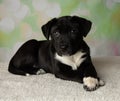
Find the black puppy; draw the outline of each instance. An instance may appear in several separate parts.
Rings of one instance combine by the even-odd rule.
[[[50,73],[54,74],[57,78],[60,78],[66,80],[70,80],[82,83],[84,84],[84,88],[89,91],[95,90],[97,88],[102,85],[104,85],[104,82],[98,78],[96,71],[92,63],[90,55],[90,51],[88,46],[83,39],[87,35],[91,28],[91,24],[92,24],[90,21],[80,17],[74,16],[63,16],[65,17],[55,18],[53,19],[46,24],[42,26],[42,30],[44,35],[47,39],[46,41],[40,41],[32,40],[28,41],[24,44],[21,47],[13,57],[10,62],[8,71],[14,74],[24,75],[35,74]],[[51,40],[49,40],[49,37],[51,37]]]

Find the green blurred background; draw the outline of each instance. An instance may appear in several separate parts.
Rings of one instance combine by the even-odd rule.
[[[46,22],[52,18],[67,15],[77,15],[81,17],[83,17],[92,21],[92,28],[89,34],[85,40],[87,41],[91,48],[91,52],[92,56],[119,56],[120,54],[120,0],[0,0],[0,61],[9,61],[9,60],[13,55],[21,44],[30,39],[44,40],[45,39],[41,31],[41,26],[46,23]]]

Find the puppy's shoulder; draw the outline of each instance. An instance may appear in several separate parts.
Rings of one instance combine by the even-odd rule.
[[[33,39],[26,41],[22,46],[22,47],[29,46],[33,46],[39,43],[38,42],[38,41],[34,39]]]
[[[81,49],[79,49],[83,52],[89,53],[90,51],[90,49],[88,45],[84,40],[81,45]]]
[[[24,43],[28,43],[39,42],[37,40],[33,39],[27,41]]]

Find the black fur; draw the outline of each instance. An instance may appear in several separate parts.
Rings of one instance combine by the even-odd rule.
[[[8,70],[12,73],[15,74],[22,75],[26,75],[26,73],[32,74],[36,74],[36,73],[39,69],[43,69],[46,73],[51,73],[55,75],[57,77],[66,80],[70,80],[80,82],[82,83],[84,77],[91,77],[98,78],[94,67],[91,61],[90,52],[88,45],[87,45],[83,39],[83,37],[86,37],[91,28],[92,23],[90,21],[80,17],[74,16],[63,16],[65,17],[55,18],[51,20],[46,24],[42,26],[42,30],[44,35],[47,39],[48,40],[42,41],[30,40],[23,44],[17,52],[13,57],[10,62]],[[81,51],[87,53],[81,58],[86,58],[82,63],[77,69],[78,70],[71,70],[73,69],[69,66],[62,63],[55,59],[55,53],[59,54],[60,56],[65,55],[72,55],[76,53],[77,51]],[[51,40],[49,40],[49,37],[51,37]]]

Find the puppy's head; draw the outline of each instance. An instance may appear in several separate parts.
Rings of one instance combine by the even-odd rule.
[[[88,20],[80,17],[74,16],[65,16],[58,18],[54,18],[51,20],[46,24],[42,26],[42,30],[44,35],[47,39],[48,41],[50,36],[51,36],[51,38],[53,45],[55,48],[56,52],[60,55],[71,55],[75,53],[79,48],[83,39],[83,37],[86,37],[91,28],[92,22]]]

